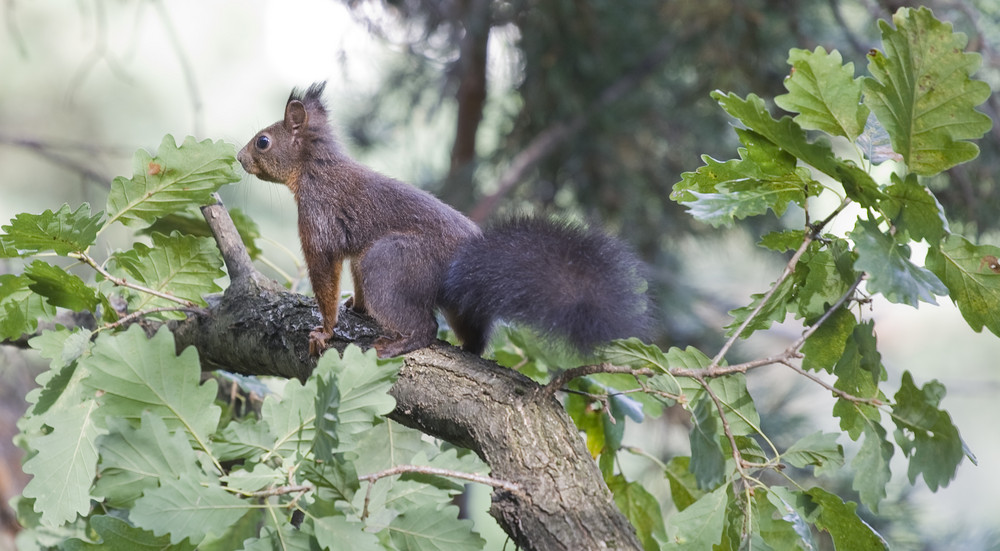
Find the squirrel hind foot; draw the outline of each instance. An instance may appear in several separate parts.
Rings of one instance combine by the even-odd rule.
[[[309,332],[309,352],[311,356],[320,356],[329,346],[327,341],[332,337],[332,332],[325,332],[322,327],[318,327]]]
[[[400,336],[396,338],[381,337],[375,341],[374,346],[379,358],[389,358],[403,355],[408,353],[431,345],[435,339],[434,335],[429,337],[424,335],[417,336],[413,335],[407,336]]]

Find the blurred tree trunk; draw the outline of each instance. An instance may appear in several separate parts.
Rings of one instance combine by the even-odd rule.
[[[451,153],[449,172],[441,191],[442,198],[463,211],[472,203],[474,190],[472,177],[476,161],[476,137],[482,118],[487,95],[487,55],[489,35],[492,23],[491,18],[490,0],[460,0],[459,5],[459,17],[464,32],[459,45],[460,56],[453,68],[458,85],[455,95],[457,106],[456,132]]]

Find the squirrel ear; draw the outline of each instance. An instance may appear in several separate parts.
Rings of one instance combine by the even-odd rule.
[[[298,100],[293,100],[287,103],[285,114],[284,123],[286,128],[292,131],[299,131],[307,125],[308,121],[308,114],[302,102]]]

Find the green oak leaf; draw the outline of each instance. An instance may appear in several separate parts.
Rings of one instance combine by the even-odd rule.
[[[975,245],[959,235],[950,235],[937,246],[929,250],[925,261],[927,268],[937,276],[946,286],[951,297],[972,329],[980,332],[984,326],[1000,337],[1000,273],[993,272],[991,267],[1000,255],[1000,248],[988,245]]]
[[[745,147],[739,149],[740,159],[720,162],[707,156],[703,157],[705,165],[694,172],[683,173],[681,181],[674,186],[671,198],[688,206],[690,213],[696,218],[716,226],[731,224],[735,219],[764,214],[770,208],[780,217],[792,202],[803,206],[807,196],[816,194],[822,189],[814,182],[808,169],[796,166],[796,159],[759,134],[741,128],[737,132]]]
[[[843,356],[847,340],[851,337],[857,321],[853,313],[846,307],[842,306],[834,313],[807,338],[802,348],[803,359],[802,368],[808,371],[818,371],[823,370],[832,373],[834,367]]]
[[[100,539],[99,543],[91,543],[75,538],[66,541],[60,548],[66,551],[183,551],[193,550],[197,547],[189,542],[182,542],[176,545],[172,545],[168,536],[157,537],[150,532],[133,526],[125,520],[106,515],[97,515],[89,519],[88,525]]]
[[[283,523],[276,526],[266,525],[260,529],[259,537],[250,538],[243,541],[242,551],[317,551],[318,547],[312,523],[308,520],[297,528],[290,523]],[[371,548],[368,544],[371,540],[368,535],[349,540],[357,551],[382,551],[384,547]],[[331,528],[331,534],[335,535],[343,532]]]
[[[143,150],[137,151],[133,158],[133,178],[117,177],[112,183],[107,205],[108,223],[119,222],[129,226],[144,225],[165,214],[186,209],[191,205],[205,205],[213,202],[211,195],[223,185],[239,181],[239,177],[235,171],[235,148],[231,144],[206,140],[199,142],[189,136],[179,147],[171,135],[166,134],[154,158]]]
[[[149,226],[138,231],[138,235],[150,235],[154,233],[170,234],[176,230],[182,234],[200,237],[214,237],[205,219],[200,210],[192,208],[186,211],[173,212],[159,217]],[[259,228],[254,220],[237,207],[226,208],[251,258],[256,259],[263,253],[256,242],[261,236]]]
[[[814,523],[816,528],[829,533],[833,540],[835,549],[849,549],[853,551],[881,551],[889,548],[881,536],[857,515],[857,503],[844,501],[835,495],[819,487],[814,487],[804,491],[792,490],[779,486],[772,486],[770,489],[784,507],[790,508],[808,523]]]
[[[976,145],[965,140],[979,138],[990,129],[992,122],[988,116],[974,109],[989,97],[991,90],[987,83],[969,78],[979,67],[982,58],[977,54],[963,52],[968,40],[963,33],[953,33],[951,24],[938,21],[928,8],[917,9],[902,8],[893,15],[894,28],[886,21],[879,21],[885,53],[875,50],[869,53],[869,72],[873,75],[864,81],[864,100],[888,131],[895,151],[902,155],[911,171],[919,175],[933,175],[977,157],[979,150]]]
[[[327,462],[333,460],[334,456],[333,450],[337,448],[339,441],[337,430],[339,423],[338,411],[340,404],[340,396],[336,376],[332,373],[316,374],[317,393],[315,404],[315,438],[313,442],[313,451],[317,460]]]
[[[886,379],[886,373],[881,361],[881,356],[878,351],[873,322],[869,321],[855,325],[851,337],[846,343],[843,354],[834,368],[834,373],[837,377],[834,387],[855,397],[884,400],[884,396],[878,388],[878,383]],[[851,439],[857,441],[862,433],[869,425],[879,423],[881,416],[880,411],[873,405],[849,400],[845,398],[838,398],[833,410],[834,415],[840,418],[840,428],[848,432]]]
[[[369,430],[380,417],[389,413],[395,408],[395,400],[388,393],[396,379],[402,360],[398,358],[390,360],[378,359],[373,349],[364,352],[356,346],[349,346],[344,350],[342,358],[335,350],[322,355],[313,374],[318,376],[328,372],[336,375],[340,396],[340,404],[338,408],[339,423],[337,427],[337,433],[339,441],[338,451],[346,451],[356,444],[365,431]]]
[[[792,276],[786,278],[779,283],[777,288],[758,313],[753,314],[768,293],[758,293],[751,295],[752,301],[749,305],[735,309],[729,312],[733,319],[726,327],[728,336],[734,334],[749,317],[750,321],[740,334],[740,338],[748,338],[754,331],[768,329],[773,322],[782,322],[788,314],[787,306],[793,297],[798,278],[802,277],[803,271],[798,269]]]
[[[89,352],[92,345],[91,340],[93,334],[90,330],[79,328],[72,331],[62,328],[42,332],[28,341],[29,345],[45,358],[50,359],[50,370],[40,375],[36,380],[40,387],[37,394],[29,394],[28,400],[34,404],[28,411],[31,416],[40,416],[58,404],[74,404],[82,401],[90,392],[80,384],[81,376],[77,376],[77,367],[76,360]]]
[[[920,184],[916,175],[911,173],[904,180],[894,173],[891,176],[893,184],[886,189],[887,198],[880,205],[882,210],[891,221],[897,232],[903,232],[916,242],[924,238],[928,243],[935,245],[948,234],[949,228],[942,207],[933,194],[924,186]]]
[[[698,551],[712,548],[721,541],[725,526],[725,515],[730,496],[730,488],[728,484],[723,484],[713,491],[706,494],[682,511],[675,514],[668,519],[665,537],[661,537],[663,545],[659,548],[665,551]]]
[[[111,273],[148,288],[199,304],[205,304],[202,296],[222,290],[214,281],[224,276],[221,256],[215,243],[212,239],[183,235],[176,232],[170,235],[152,234],[152,246],[137,242],[131,250],[117,253],[109,259],[108,268]],[[130,295],[129,307],[134,310],[142,310],[160,307],[178,306],[175,302],[147,293],[136,292]]]
[[[913,264],[909,258],[909,248],[897,242],[894,237],[880,230],[877,223],[871,220],[858,220],[856,227],[849,235],[855,242],[857,257],[855,268],[868,274],[867,287],[869,291],[883,294],[890,301],[916,307],[920,301],[936,304],[935,295],[945,295],[948,291],[940,279],[927,269]]]
[[[165,325],[151,338],[147,339],[144,330],[136,324],[126,331],[116,334],[102,333],[89,356],[81,359],[79,363],[87,374],[84,384],[100,392],[98,400],[105,415],[129,420],[135,427],[140,423],[142,412],[149,411],[163,420],[169,430],[183,430],[198,449],[208,451],[209,438],[217,429],[222,410],[214,403],[218,386],[213,379],[200,385],[201,367],[196,350],[191,346],[178,355],[172,334]]]
[[[708,490],[714,488],[723,482],[725,478],[725,466],[726,456],[720,443],[722,428],[714,403],[708,395],[703,395],[693,403],[691,410],[691,419],[692,427],[689,434],[689,439],[691,451],[691,459],[690,470],[695,475],[699,489]]]
[[[793,67],[790,77],[786,78],[784,84],[789,93],[775,97],[774,101],[780,108],[799,114],[793,118],[803,128],[822,131],[835,136],[842,136],[852,141],[856,139],[864,129],[869,110],[861,103],[862,79],[854,77],[854,63],[844,64],[840,53],[835,50],[827,53],[820,45],[813,50],[791,49],[787,63]]]
[[[92,216],[89,204],[85,203],[72,212],[66,203],[58,211],[47,210],[40,214],[21,213],[11,220],[9,225],[0,228],[6,233],[0,236],[1,251],[0,257],[34,254],[47,251],[52,251],[61,256],[86,250],[94,243],[98,232],[103,225],[103,212]]]
[[[735,373],[725,376],[708,379],[709,386],[723,405],[727,421],[733,434],[740,435],[754,434],[759,432],[760,422],[759,414],[746,385],[746,376],[741,373]]]
[[[135,503],[129,514],[129,518],[138,527],[152,532],[157,536],[169,535],[170,542],[175,545],[187,539],[198,545],[209,534],[220,535],[256,505],[238,498],[218,485],[203,485],[194,479],[186,477],[178,479],[164,479],[159,487],[147,490]]]
[[[104,430],[100,428],[104,413],[92,399],[69,407],[56,409],[45,415],[45,422],[52,430],[47,434],[30,440],[30,446],[38,452],[29,458],[22,467],[25,473],[33,476],[22,492],[25,498],[34,498],[34,509],[41,514],[41,521],[44,526],[57,527],[75,520],[78,515],[86,515],[91,507],[90,488],[96,472],[98,458],[97,441]]]
[[[775,498],[766,490],[755,491],[753,503],[759,525],[759,535],[765,544],[776,550],[815,549],[806,545],[797,531],[797,527],[794,522],[788,519],[785,507],[780,508],[773,502]]]
[[[785,252],[798,249],[802,244],[805,238],[805,234],[804,230],[785,230],[771,232],[763,236],[758,244],[761,247],[778,252]]]
[[[641,483],[634,481],[628,481],[621,475],[615,475],[606,483],[613,494],[616,506],[629,520],[636,529],[639,538],[645,549],[659,549],[654,534],[665,535],[665,530],[662,513],[658,502],[655,497],[646,490]]]
[[[808,466],[813,466],[817,475],[826,472],[834,472],[844,464],[844,456],[843,447],[835,442],[840,434],[816,432],[799,440],[787,449],[781,456],[784,461],[796,467],[801,468]]]
[[[682,511],[707,493],[698,487],[697,481],[690,469],[691,458],[687,456],[675,456],[666,465],[665,474],[670,486],[671,498],[678,511]]]
[[[187,436],[181,431],[169,431],[163,421],[147,410],[142,415],[141,426],[134,428],[125,420],[112,418],[108,419],[109,434],[103,436],[99,441],[101,457],[100,473],[93,490],[94,495],[104,497],[112,507],[129,508],[148,489],[158,487],[162,480],[190,477],[196,480],[202,478],[195,453],[190,447]]]
[[[927,486],[933,491],[945,486],[955,477],[956,470],[964,455],[962,440],[948,413],[937,408],[945,393],[945,387],[933,379],[918,390],[909,371],[904,371],[899,389],[894,397],[893,420],[897,425],[896,438],[909,459],[908,476],[911,484],[915,482],[918,475],[922,475]]]
[[[54,266],[40,260],[34,260],[24,271],[24,275],[33,280],[29,287],[32,291],[45,298],[47,302],[53,306],[66,308],[75,311],[94,311],[100,300],[95,290],[89,286],[79,277],[66,271],[60,267]]]
[[[667,357],[659,347],[647,344],[636,338],[628,338],[613,341],[597,349],[601,361],[615,365],[631,367],[637,369],[652,369],[664,373],[671,367],[670,362]]]
[[[749,128],[787,153],[840,182],[844,187],[846,194],[864,207],[872,206],[883,195],[877,184],[868,173],[855,165],[836,157],[828,142],[808,142],[805,131],[789,115],[776,120],[770,114],[763,100],[754,94],[749,94],[745,100],[732,93],[727,94],[717,91],[711,94],[724,110]]]
[[[810,247],[803,256],[796,270],[803,270],[805,275],[801,279],[801,284],[798,289],[796,304],[796,314],[808,320],[815,320],[822,316],[848,289],[853,281],[845,280],[838,267],[834,251],[828,248]]]
[[[314,518],[315,534],[316,540],[323,549],[336,549],[344,547],[345,542],[350,542],[350,550],[355,551],[382,551],[386,548],[379,544],[378,536],[365,530],[364,522],[353,521],[341,516],[327,516]],[[267,547],[268,551],[276,547]]]
[[[854,471],[854,479],[852,487],[859,492],[860,500],[873,511],[878,512],[878,503],[886,497],[886,487],[891,477],[890,461],[894,452],[894,447],[886,438],[886,430],[878,423],[865,424],[864,432],[865,436],[861,446],[851,464]]]
[[[34,332],[38,325],[38,321],[48,319],[54,316],[56,312],[56,308],[50,304],[41,296],[31,291],[30,286],[35,282],[25,275],[0,274],[0,340],[20,338],[23,334]]]
[[[423,507],[407,511],[391,520],[387,529],[391,540],[397,549],[407,549],[437,551],[479,551],[486,543],[477,533],[472,530],[473,524],[471,520],[458,518],[458,507],[451,505],[440,508]]]
[[[281,396],[271,395],[266,397],[261,408],[261,420],[270,431],[266,434],[273,435],[269,441],[265,434],[253,434],[254,438],[269,446],[264,461],[276,455],[281,458],[290,459],[303,455],[312,448],[315,437],[316,401],[316,384],[311,382],[305,385],[296,380],[289,380],[285,385]],[[253,425],[244,424],[246,429],[251,429]],[[258,431],[263,429],[258,424]]]

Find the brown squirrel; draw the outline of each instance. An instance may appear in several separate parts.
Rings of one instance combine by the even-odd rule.
[[[641,263],[622,243],[602,233],[575,225],[539,219],[515,218],[482,232],[474,222],[428,193],[371,170],[350,158],[334,136],[321,97],[326,83],[315,83],[304,92],[293,90],[287,102],[283,119],[260,131],[237,155],[245,170],[263,180],[285,184],[293,192],[298,209],[299,236],[323,323],[309,334],[310,351],[315,355],[324,350],[337,322],[342,264],[349,258],[355,291],[346,306],[367,313],[379,323],[385,335],[374,343],[379,357],[390,357],[428,346],[437,338],[436,308],[440,308],[465,349],[482,355],[497,319],[526,324],[546,336],[562,337],[585,354],[602,342],[642,334],[648,326],[649,304]]]

